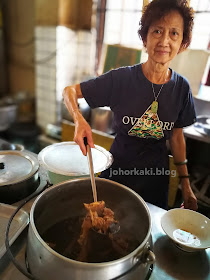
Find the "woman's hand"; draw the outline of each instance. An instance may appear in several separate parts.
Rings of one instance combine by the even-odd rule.
[[[184,183],[184,181],[181,186],[182,190],[182,194],[184,201],[184,208],[189,209],[196,211],[198,208],[197,203],[197,199],[192,190],[188,182]]]
[[[93,148],[94,148],[94,143],[93,141],[91,128],[87,122],[81,114],[79,112],[75,118],[75,125],[74,140],[80,147],[81,150],[84,156],[85,155],[87,154],[86,146],[85,148],[84,141],[84,137],[87,137],[87,141],[90,147]]]
[[[175,164],[176,163],[184,162],[186,158],[186,148],[185,139],[183,133],[183,129],[181,128],[174,128],[173,131],[173,135],[169,141]],[[184,201],[184,208],[187,208],[193,210],[197,210],[198,206],[197,205],[197,200],[191,188],[189,178],[186,177],[181,179],[181,183],[182,193]],[[182,164],[180,165],[176,165],[176,167],[180,177],[187,176],[188,176],[188,171],[187,166],[186,164]]]

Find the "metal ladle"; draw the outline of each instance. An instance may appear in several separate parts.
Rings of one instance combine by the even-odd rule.
[[[87,153],[89,169],[90,173],[92,189],[93,194],[94,202],[97,202],[97,192],[96,188],[95,177],[93,167],[93,163],[91,149],[87,141],[87,137],[84,137],[84,143],[87,149]],[[117,233],[120,229],[120,227],[119,223],[112,223],[109,227],[109,232],[113,234]],[[102,233],[99,234],[102,235]]]
[[[97,202],[97,193],[95,179],[93,167],[93,163],[91,149],[88,143],[87,142],[87,137],[84,138],[84,143],[87,149],[87,153],[88,161],[89,168],[91,180],[92,190],[93,194],[94,202]]]

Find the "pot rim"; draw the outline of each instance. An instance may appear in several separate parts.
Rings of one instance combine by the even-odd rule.
[[[31,162],[32,168],[32,169],[29,174],[26,175],[8,183],[1,183],[0,181],[0,187],[5,187],[18,184],[26,181],[35,175],[38,171],[40,166],[39,167],[39,163],[37,159],[32,153],[25,150],[21,151],[15,150],[2,150],[4,151],[0,151],[0,155],[14,155],[21,156],[25,158]]]
[[[144,250],[143,249],[147,243],[151,235],[151,229],[152,225],[150,213],[149,208],[143,198],[134,191],[126,186],[121,184],[117,182],[113,182],[126,190],[128,190],[134,194],[142,203],[144,205],[148,215],[149,223],[149,228],[147,234],[144,239],[143,241],[137,248],[127,255],[119,259],[107,262],[95,263],[90,263],[77,261],[66,257],[60,254],[54,250],[49,246],[47,244],[41,237],[36,228],[34,221],[34,211],[37,204],[43,195],[49,192],[53,189],[58,187],[64,183],[80,181],[84,181],[91,178],[87,177],[84,177],[86,178],[81,178],[73,179],[60,183],[57,184],[45,190],[37,197],[32,206],[30,212],[30,225],[36,237],[43,246],[51,253],[57,257],[58,257],[68,262],[72,263],[76,265],[82,265],[87,267],[96,268],[105,267],[109,264],[110,265],[115,265],[123,262],[131,258],[134,258],[139,255],[139,253]],[[96,177],[96,181],[101,181],[99,180],[110,182],[110,180]]]

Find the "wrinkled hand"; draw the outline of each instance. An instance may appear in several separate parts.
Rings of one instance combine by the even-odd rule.
[[[196,211],[198,209],[197,200],[197,199],[192,190],[190,186],[183,186],[182,189],[182,193],[184,200],[184,208],[189,209]]]
[[[90,147],[93,148],[94,148],[94,143],[93,141],[91,128],[87,122],[83,117],[82,115],[78,115],[76,120],[75,121],[75,127],[74,138],[73,140],[79,145],[81,150],[84,156],[85,154],[86,156],[87,152],[86,147],[85,148],[84,141],[84,137],[87,137],[87,141]]]

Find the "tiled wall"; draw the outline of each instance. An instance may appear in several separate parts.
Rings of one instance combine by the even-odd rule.
[[[73,84],[79,83],[84,80],[91,78],[94,74],[95,56],[96,36],[94,30],[90,31],[82,31],[84,30],[74,31],[63,26],[57,26],[57,50],[58,48],[57,57],[57,99],[58,101],[62,99],[62,92],[64,87]]]
[[[35,55],[36,63],[35,61],[36,93],[36,108],[37,122],[44,130],[48,123],[53,123],[57,120],[56,101],[56,27],[45,27],[37,26],[35,29]]]
[[[65,86],[77,83],[90,78],[94,76],[95,54],[95,41],[96,36],[94,31],[74,31],[63,26],[51,27],[38,26],[35,30],[35,34],[36,46],[35,50],[36,54],[36,100],[37,123],[45,130],[47,123],[55,123],[61,119],[61,113],[62,91]]]

